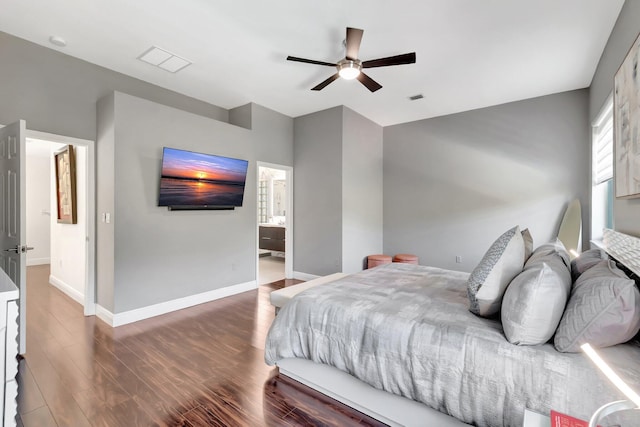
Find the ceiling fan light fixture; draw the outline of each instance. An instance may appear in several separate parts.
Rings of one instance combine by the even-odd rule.
[[[356,78],[360,73],[361,67],[361,63],[358,61],[344,60],[339,62],[337,66],[340,77],[346,80],[351,80]]]

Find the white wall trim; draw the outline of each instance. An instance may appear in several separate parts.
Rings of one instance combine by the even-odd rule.
[[[34,139],[64,144],[67,145],[79,145],[86,146],[93,143],[93,141],[84,139],[50,133],[27,129],[26,132],[26,137],[30,139]]]
[[[49,283],[57,288],[77,302],[82,305],[84,304],[84,295],[80,292],[68,284],[56,277],[50,274],[49,279]]]
[[[113,326],[113,319],[114,315],[110,311],[98,304],[95,304],[95,310],[96,314],[95,315],[106,323],[111,326]]]
[[[42,265],[46,264],[50,264],[50,259],[51,258],[48,257],[44,258],[35,258],[27,259],[26,265],[29,266]]]
[[[295,271],[293,271],[293,277],[294,279],[307,281],[319,278],[322,276]]]
[[[120,313],[113,313],[96,303],[96,315],[112,327],[116,327],[157,316],[211,301],[223,298],[244,292],[257,289],[257,281],[252,281],[243,283],[209,291],[202,293],[152,305]]]

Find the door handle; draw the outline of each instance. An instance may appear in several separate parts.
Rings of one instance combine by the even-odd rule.
[[[17,246],[14,248],[5,249],[4,251],[6,252],[25,253],[30,250],[31,250],[35,249],[33,247],[29,247],[25,245],[26,246]]]

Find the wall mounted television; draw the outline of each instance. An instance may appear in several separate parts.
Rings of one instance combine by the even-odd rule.
[[[248,161],[215,155],[200,153],[164,147],[163,152],[158,206],[167,206],[170,210],[231,209],[242,206],[245,186]]]

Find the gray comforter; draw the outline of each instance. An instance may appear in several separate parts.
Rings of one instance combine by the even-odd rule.
[[[584,355],[557,353],[551,344],[539,346],[515,346],[506,341],[499,321],[480,318],[469,312],[465,286],[468,274],[428,267],[394,263],[351,275],[332,283],[316,287],[300,293],[280,311],[268,333],[264,359],[271,365],[284,358],[303,358],[336,367],[380,389],[416,400],[468,423],[480,426],[521,426],[525,407],[543,413],[553,409],[586,419],[602,404],[623,398],[597,371]],[[601,354],[636,390],[640,390],[640,347],[635,343],[600,350]]]

